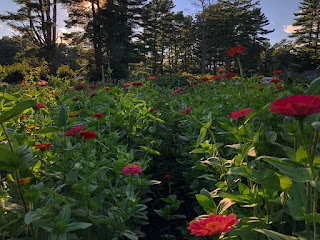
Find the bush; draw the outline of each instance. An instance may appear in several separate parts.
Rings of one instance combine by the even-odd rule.
[[[57,72],[57,76],[61,78],[65,78],[65,77],[69,78],[73,78],[75,76],[75,72],[67,65],[62,65],[58,68]]]

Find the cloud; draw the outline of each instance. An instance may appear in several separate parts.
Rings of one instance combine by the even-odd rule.
[[[293,33],[302,28],[300,26],[296,26],[288,25],[286,27],[285,25],[283,31],[287,33]]]
[[[65,34],[66,33],[70,33],[70,31],[69,31],[65,28],[60,28],[59,31],[59,33]]]

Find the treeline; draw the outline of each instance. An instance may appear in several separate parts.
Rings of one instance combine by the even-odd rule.
[[[221,66],[232,71],[235,65],[226,55],[227,50],[236,45],[244,45],[247,50],[243,58],[243,64],[248,73],[254,71],[261,74],[270,75],[275,68],[286,67],[295,71],[313,69],[319,66],[319,1],[305,0],[300,3],[300,11],[296,15],[294,26],[299,28],[292,36],[294,41],[284,40],[272,46],[266,36],[274,30],[268,28],[269,21],[262,12],[259,1],[245,0],[218,0],[213,2],[209,0],[192,0],[197,12],[192,15],[185,15],[181,12],[173,12],[174,4],[172,0],[92,0],[88,1],[80,0],[14,0],[20,7],[17,12],[8,12],[0,16],[1,20],[8,22],[13,29],[18,30],[20,34],[12,38],[5,37],[0,40],[0,65],[9,65],[23,60],[35,64],[47,62],[49,74],[56,74],[57,70],[61,64],[68,65],[73,70],[83,69],[91,77],[97,79],[101,78],[102,70],[112,72],[112,77],[116,79],[127,78],[131,68],[149,69],[153,74],[174,74],[184,72],[205,74],[210,73],[214,74]],[[62,35],[58,35],[56,25],[59,8],[59,4],[68,9],[69,16],[65,23],[67,27],[79,27],[81,31]]]

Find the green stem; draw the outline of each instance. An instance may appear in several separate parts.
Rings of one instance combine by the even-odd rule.
[[[317,205],[316,200],[317,202],[316,193],[313,197],[312,194],[312,190],[310,182],[306,182],[306,195],[307,199],[306,212],[307,214],[312,213],[313,218],[314,234],[314,240],[317,239],[316,232],[316,217],[317,211],[316,207]],[[308,149],[307,144],[304,133],[303,117],[298,119],[300,131],[302,143],[305,150],[307,154],[307,158],[306,165],[310,167],[312,174],[312,178],[314,182],[316,178],[314,167],[313,160],[313,158],[314,154],[309,152]],[[310,222],[306,221],[306,230],[307,240],[311,240],[311,226]],[[312,206],[312,197],[313,199],[313,209]],[[315,151],[312,148],[311,152]],[[314,145],[316,143],[313,143],[313,147]],[[314,140],[316,139],[318,138],[314,138]]]
[[[18,194],[25,212],[26,214],[29,210],[28,209],[28,207],[24,198],[23,191],[21,186],[19,169],[15,169],[14,172],[14,177],[17,184]],[[3,123],[0,123],[2,129],[4,133],[9,146],[11,152],[13,153],[14,151],[13,147],[8,134],[5,127]],[[35,240],[35,235],[34,230],[32,225],[30,225],[28,226],[33,240]]]

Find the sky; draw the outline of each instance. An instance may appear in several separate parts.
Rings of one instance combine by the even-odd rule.
[[[288,39],[288,37],[295,29],[292,25],[294,21],[294,13],[299,11],[299,0],[260,0],[260,7],[270,23],[266,28],[269,29],[274,29],[274,32],[265,36],[269,38],[272,45],[284,39]],[[193,15],[201,9],[196,9],[192,2],[196,2],[200,0],[173,0],[176,7],[172,10],[177,11],[183,11],[185,15]],[[17,7],[12,0],[0,0],[0,13],[2,14],[8,11],[15,11]],[[67,14],[65,10],[59,13],[58,20],[58,31],[64,33],[70,31],[64,27],[63,19],[67,18]],[[4,36],[12,36],[13,34],[12,30],[5,23],[0,21],[0,39]]]

